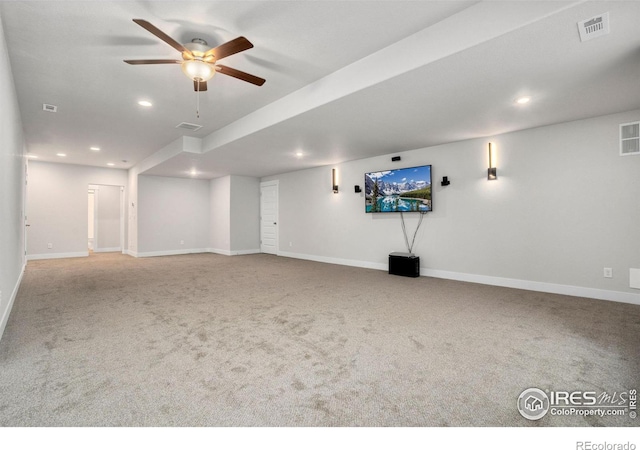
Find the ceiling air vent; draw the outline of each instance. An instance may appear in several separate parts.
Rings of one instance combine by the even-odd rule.
[[[203,127],[200,125],[184,122],[182,122],[175,127],[185,129],[191,131],[196,131]]]
[[[634,122],[632,123],[620,124],[620,156],[633,155],[640,155],[640,122]]]
[[[57,112],[57,106],[48,104],[43,104],[43,110],[49,112],[53,112],[53,113]]]
[[[578,27],[581,41],[583,42],[604,35],[609,34],[609,13],[608,12],[580,22],[578,22]]]

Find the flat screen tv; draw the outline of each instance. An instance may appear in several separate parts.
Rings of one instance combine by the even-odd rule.
[[[398,169],[365,173],[365,205],[367,213],[400,212],[425,212],[432,211],[432,188],[431,165],[425,165]]]

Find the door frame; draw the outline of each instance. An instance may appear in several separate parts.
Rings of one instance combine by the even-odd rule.
[[[90,250],[94,250],[97,245],[97,231],[96,233],[97,227],[97,206],[96,204],[98,197],[95,192],[99,190],[97,186],[89,185],[88,191],[88,195],[93,195],[93,209],[91,213],[93,220],[93,230],[92,247]]]
[[[125,190],[124,186],[120,186],[120,245],[122,254],[126,254],[125,245]]]
[[[28,181],[28,177],[29,169],[28,171],[29,158],[25,158],[24,163],[24,183],[22,197],[22,207],[23,229],[23,246],[24,244],[22,264],[24,269],[27,262],[28,240],[28,228],[31,226],[28,222],[27,201]]]

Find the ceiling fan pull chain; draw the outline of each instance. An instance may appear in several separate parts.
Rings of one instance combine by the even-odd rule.
[[[197,101],[196,114],[198,119],[200,118],[199,113],[199,104],[200,86],[200,81],[198,78],[197,83],[197,89],[196,93]]]

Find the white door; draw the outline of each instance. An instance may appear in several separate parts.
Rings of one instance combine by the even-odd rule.
[[[278,248],[278,181],[265,182],[260,184],[261,191],[260,202],[260,232],[261,252],[273,254],[277,254]]]

